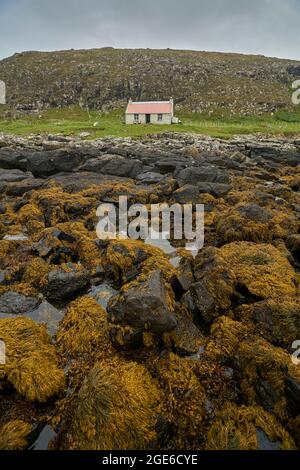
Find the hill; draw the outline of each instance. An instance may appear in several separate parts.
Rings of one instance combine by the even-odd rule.
[[[243,115],[247,116],[292,109],[291,96],[291,84],[300,74],[300,62],[259,56],[205,52],[172,50],[133,50],[123,49],[103,48],[90,50],[74,50],[54,52],[29,52],[19,53],[0,61],[0,79],[6,81],[8,109],[21,114],[47,108],[59,108],[78,104],[102,111],[121,108],[130,97],[136,100],[159,99],[167,99],[173,95],[180,110],[211,115]]]

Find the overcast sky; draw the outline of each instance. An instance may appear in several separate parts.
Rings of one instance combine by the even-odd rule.
[[[236,52],[262,54],[271,56],[300,59],[300,0],[120,0],[0,0],[0,58],[9,56],[16,52],[28,50],[57,50],[75,48],[92,48],[108,46],[127,48],[168,48]]]

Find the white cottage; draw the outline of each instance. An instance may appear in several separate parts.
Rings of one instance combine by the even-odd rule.
[[[137,102],[133,102],[130,98],[126,111],[125,118],[126,124],[166,124],[179,123],[179,119],[174,117],[174,102],[173,98],[168,101],[157,101]]]

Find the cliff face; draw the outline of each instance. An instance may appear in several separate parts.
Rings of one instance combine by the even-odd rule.
[[[138,100],[175,98],[177,105],[189,111],[209,113],[213,112],[252,115],[291,107],[291,83],[299,76],[300,62],[258,56],[174,50],[134,50],[103,48],[104,49],[52,52],[25,52],[0,61],[0,79],[7,83],[7,102],[9,107],[27,110],[49,107],[61,107],[73,104],[80,104],[103,110],[123,106],[129,97]]]

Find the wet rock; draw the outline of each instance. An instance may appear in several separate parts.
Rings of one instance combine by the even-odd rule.
[[[229,184],[201,182],[197,184],[197,188],[200,194],[201,193],[206,193],[211,195],[217,198],[225,197],[229,192],[232,188]]]
[[[43,290],[44,294],[48,299],[55,300],[59,301],[70,297],[81,290],[88,285],[89,281],[89,275],[87,271],[79,265],[69,263],[61,267],[50,272],[47,277],[47,283]]]
[[[26,150],[16,150],[9,148],[0,148],[0,168],[7,169],[12,169],[27,170],[27,158],[29,154],[30,153]]]
[[[9,314],[24,314],[37,308],[42,300],[32,297],[27,297],[24,295],[13,291],[9,291],[4,293],[0,297],[0,313]]]
[[[180,171],[176,176],[182,185],[187,184],[197,184],[201,182],[214,183],[229,184],[229,177],[225,171],[220,171],[217,167],[213,166],[205,166],[203,167],[190,167]]]
[[[6,210],[6,205],[4,203],[0,203],[0,215],[5,214]]]
[[[182,257],[180,261],[177,271],[177,278],[181,286],[184,291],[188,291],[195,280],[194,278],[192,266],[192,260],[188,257]]]
[[[46,324],[48,332],[50,336],[54,336],[57,330],[59,322],[61,321],[64,315],[64,311],[57,309],[48,302],[44,301],[34,310],[26,313],[26,317],[27,316],[39,324]]]
[[[35,177],[42,177],[42,178],[62,172],[69,172],[75,170],[83,161],[84,157],[72,151],[58,150],[52,150],[54,151],[33,152],[28,158],[27,169],[32,172]]]
[[[177,325],[171,335],[172,342],[178,354],[193,355],[197,354],[199,350],[203,345],[206,340],[194,323],[191,315],[188,311],[184,306],[179,304],[176,309],[176,317]]]
[[[139,175],[136,178],[137,181],[144,184],[154,184],[158,183],[164,179],[164,175],[163,175],[159,173],[151,172],[147,172]]]
[[[17,182],[22,181],[31,176],[29,174],[17,169],[3,170],[4,169],[0,170],[0,183],[5,182],[3,183]]]
[[[109,302],[107,309],[111,323],[123,326],[128,326],[133,329],[134,340],[138,342],[141,338],[142,332],[147,331],[157,334],[161,334],[166,331],[170,331],[176,327],[176,319],[174,313],[170,308],[167,291],[163,279],[163,275],[161,271],[155,271],[150,273],[148,279],[136,285],[129,286],[121,292],[119,296],[112,298]],[[114,336],[114,331],[111,335]]]
[[[45,181],[41,179],[35,178],[27,178],[21,181],[12,183],[7,185],[6,190],[6,194],[10,196],[16,196],[18,197],[30,191],[39,189],[40,188],[45,184]]]
[[[262,207],[256,204],[249,204],[240,207],[237,209],[240,214],[249,219],[259,222],[263,222],[265,223],[269,221],[272,217],[272,216],[269,211]]]
[[[193,203],[200,203],[199,198],[199,194],[200,192],[197,185],[193,185],[187,184],[178,189],[172,194],[172,198],[175,202],[180,204]]]
[[[85,171],[93,172],[110,175],[133,178],[137,176],[142,170],[143,166],[139,160],[129,159],[116,155],[103,155],[103,156],[93,159],[88,160],[85,164],[80,167],[80,170]]]

